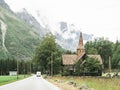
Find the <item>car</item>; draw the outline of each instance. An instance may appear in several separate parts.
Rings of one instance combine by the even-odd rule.
[[[41,72],[39,71],[37,71],[36,74],[37,77],[41,77]]]

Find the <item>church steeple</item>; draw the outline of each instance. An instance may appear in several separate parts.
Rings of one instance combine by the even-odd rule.
[[[84,49],[83,43],[82,32],[80,32],[80,36],[78,45],[77,50],[77,54],[78,56],[82,54],[84,51],[85,53],[85,47]]]

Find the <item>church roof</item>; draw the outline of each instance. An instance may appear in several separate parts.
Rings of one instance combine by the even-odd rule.
[[[70,54],[72,55],[68,54],[62,55],[62,59],[63,65],[73,65],[77,62],[83,57],[85,53],[81,53],[81,55],[79,55],[79,56],[75,54]]]
[[[77,56],[76,54],[72,55],[66,54],[64,55],[62,55],[62,59],[63,65],[73,65],[75,63]]]
[[[85,55],[85,51],[84,50],[85,50],[83,43],[82,32],[80,33],[80,39],[79,39],[78,47],[77,47],[77,50],[78,52],[77,52],[77,54],[65,54],[65,55],[62,55],[62,63],[63,65],[73,65],[76,64],[80,59],[83,58],[84,55]],[[97,59],[100,62],[100,64],[103,64],[102,59],[100,55],[87,55],[88,57]],[[84,61],[83,63],[85,63]],[[80,50],[78,51],[78,50]],[[83,50],[84,49],[84,50]],[[80,52],[79,52],[80,51]],[[84,60],[85,61],[85,60]]]
[[[85,54],[86,53],[82,53],[82,54],[78,56],[75,54],[70,54],[72,55],[68,54],[62,55],[62,59],[63,65],[73,65],[79,61]],[[102,59],[100,55],[87,55],[88,57],[97,59],[100,63],[101,64],[103,64]]]
[[[85,54],[85,52],[82,52],[82,54],[81,52],[79,56],[77,56],[77,60],[80,60]]]
[[[101,65],[102,63],[103,65],[102,59],[100,55],[87,55],[88,57],[97,59]]]

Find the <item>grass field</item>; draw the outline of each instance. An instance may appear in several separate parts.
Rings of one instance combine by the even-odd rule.
[[[94,88],[96,90],[120,90],[120,78],[118,79],[119,78],[115,78],[109,79],[111,78],[105,78],[91,77],[64,77],[56,76],[58,77],[53,77],[50,79],[54,82],[51,83],[57,84],[56,85],[62,89],[62,90],[79,90],[78,87],[79,89],[80,85],[85,84],[90,88]],[[68,82],[75,82],[77,85],[76,89],[69,89],[72,88],[74,87],[71,87],[71,85],[68,86],[66,87],[66,85],[68,85]],[[57,83],[54,81],[59,80],[63,83]],[[68,87],[68,89],[67,88]]]
[[[0,87],[1,85],[7,84],[12,82],[17,81],[17,76],[0,76]],[[24,75],[20,75],[18,76],[18,80],[23,79],[29,76],[27,74],[26,77],[24,77]],[[30,75],[29,75],[30,76]]]

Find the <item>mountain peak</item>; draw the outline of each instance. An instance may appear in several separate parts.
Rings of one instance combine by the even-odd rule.
[[[72,23],[70,24],[66,22],[63,21],[59,22],[60,26],[59,24],[60,27],[59,28],[61,32],[62,33],[56,32],[56,35],[57,43],[64,48],[68,50],[75,51],[79,41],[79,35],[80,31],[79,28],[81,27],[77,27],[76,24]],[[89,40],[92,40],[93,36],[85,33],[83,33],[83,38],[85,42]]]
[[[49,31],[47,29],[42,27],[42,26],[35,17],[30,14],[27,10],[28,9],[23,8],[22,11],[16,13],[18,17],[24,21],[26,23],[33,29],[34,29],[34,31],[40,35],[42,37]]]
[[[9,4],[5,4],[7,3],[3,0],[0,0],[0,6],[6,9],[11,11],[8,5]]]

